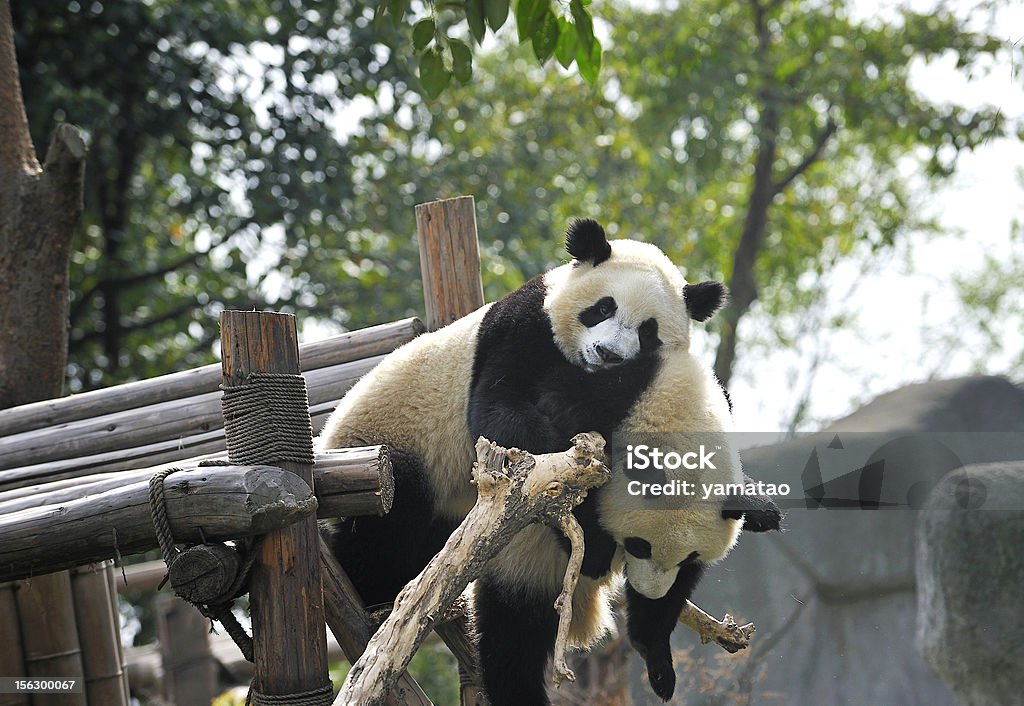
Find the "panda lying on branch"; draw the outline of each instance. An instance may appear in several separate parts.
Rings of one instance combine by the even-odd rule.
[[[610,439],[620,432],[706,432],[719,434],[725,452],[712,483],[742,480],[738,456],[728,447],[729,406],[716,380],[689,355],[690,320],[707,321],[725,302],[725,287],[718,282],[686,283],[676,266],[655,246],[631,240],[608,241],[601,226],[590,220],[576,220],[566,234],[567,249],[574,261],[537,277],[496,302],[396,350],[348,392],[326,424],[319,441],[322,449],[385,443],[390,447],[396,486],[393,507],[386,516],[343,519],[333,523],[332,548],[367,604],[389,603],[441,547],[475,502],[475,489],[469,482],[477,437],[537,454],[563,452],[578,433],[595,431]],[[625,562],[628,637],[646,662],[652,689],[666,701],[676,685],[668,638],[705,567],[720,560],[734,543],[741,528],[758,531],[779,528],[780,512],[768,498],[739,498],[727,505],[695,502],[668,508],[626,501],[626,475],[614,467],[612,480],[574,510],[586,540],[582,576],[574,594],[570,640],[587,649],[612,627],[609,602],[614,576]],[[560,592],[568,558],[567,542],[550,526],[529,525],[489,564],[475,586],[474,606],[484,687],[492,706],[548,705],[544,675],[555,640],[558,619],[553,603]]]

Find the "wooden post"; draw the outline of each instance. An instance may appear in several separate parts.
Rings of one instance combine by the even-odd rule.
[[[313,691],[329,686],[325,620],[320,569],[319,538],[315,517],[311,517],[266,536],[250,581],[250,604],[253,627],[256,673],[255,690],[264,695],[282,696]],[[300,370],[295,320],[293,316],[276,313],[225,311],[220,316],[223,375],[225,386],[242,385],[251,372],[298,374]],[[265,461],[295,473],[313,488],[312,466],[268,457]],[[295,430],[295,434],[306,434],[312,451],[311,431],[307,428]]]
[[[123,669],[123,656],[121,647],[118,614],[115,609],[116,595],[113,588],[112,560],[79,567],[71,571],[71,586],[84,670],[86,699],[89,704],[108,704],[112,706],[127,706],[129,702],[127,677]]]
[[[432,331],[442,327],[476,310],[484,305],[474,198],[469,195],[455,198],[420,204],[415,207],[427,329]],[[460,699],[463,706],[485,703],[486,699],[480,685],[477,656],[473,656],[475,645],[468,635],[466,620],[447,625],[438,632],[449,645],[462,646],[466,650],[461,654],[455,653],[459,660]]]
[[[187,602],[169,594],[163,593],[157,595],[158,636],[164,676],[163,681],[164,697],[168,703],[184,706],[188,704],[209,704],[216,695],[218,665],[212,655],[208,640],[209,621]]]
[[[475,215],[475,201],[470,195],[456,198],[420,204],[415,207],[421,268],[426,310],[426,325],[428,330],[436,330],[477,309],[484,304],[480,270],[480,264]]]
[[[61,677],[78,679],[80,684],[85,680],[71,591],[69,571],[61,571],[21,581],[16,595],[20,618],[27,678],[48,678]],[[33,706],[87,706],[85,690],[78,693],[33,694]]]

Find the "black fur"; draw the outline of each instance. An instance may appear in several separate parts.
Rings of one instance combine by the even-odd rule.
[[[595,221],[590,219],[574,219],[570,224],[566,233],[566,248],[569,254],[579,262],[587,262],[594,266],[601,264],[611,256],[611,247],[608,241],[603,227]]]
[[[479,630],[479,649],[484,687],[491,706],[533,706],[549,703],[545,686],[545,670],[553,648],[557,629],[557,614],[553,607],[553,602],[529,597],[511,587],[497,585],[485,575],[476,582],[475,620],[486,627]]]
[[[732,495],[724,502],[721,514],[724,519],[743,519],[743,531],[756,532],[776,531],[780,529],[782,517],[781,510],[770,497],[761,495]],[[754,483],[744,474],[743,483]]]
[[[705,281],[694,284],[688,284],[684,286],[684,297],[689,316],[694,320],[700,322],[706,321],[726,304],[729,292],[723,283],[715,281]]]
[[[656,346],[647,346],[638,357],[613,368],[589,372],[569,362],[555,345],[549,318],[543,308],[545,285],[539,276],[493,305],[482,320],[478,335],[467,417],[471,438],[483,436],[503,446],[520,448],[536,454],[558,452],[569,447],[571,438],[580,432],[597,431],[609,439],[657,371]],[[485,580],[477,586],[477,628],[480,636],[482,673],[491,704],[548,704],[543,688],[543,670],[553,643],[557,618],[552,606],[558,593],[526,595]],[[594,579],[609,573],[615,548],[614,539],[599,525],[596,499],[589,497],[573,511],[584,532],[585,552],[582,573]],[[561,545],[568,554],[568,541],[558,533]]]
[[[638,592],[627,582],[626,601],[628,614],[627,629],[631,644],[645,660],[650,684],[655,693],[666,702],[673,696],[676,680],[670,642],[670,637],[685,603],[691,596],[705,568],[698,562],[689,562],[681,565],[675,582],[663,598],[650,600]]]
[[[372,605],[391,602],[406,583],[417,575],[444,544],[457,524],[434,517],[433,494],[422,462],[415,456],[397,449],[391,449],[390,456],[395,485],[394,501],[390,512],[382,516],[365,516],[339,519],[328,537],[335,555],[348,572],[365,604]]]

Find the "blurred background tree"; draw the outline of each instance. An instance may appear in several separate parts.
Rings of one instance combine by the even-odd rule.
[[[409,26],[429,15],[436,35],[472,41],[467,17],[479,3],[451,3],[450,17],[429,6],[402,6],[408,23],[380,21],[372,5],[349,1],[225,3],[14,1],[13,11],[24,92],[37,143],[54,117],[83,125],[91,139],[84,227],[72,255],[72,329],[69,375],[73,389],[85,389],[211,361],[217,312],[223,307],[268,307],[295,312],[318,330],[367,325],[419,310],[413,203],[463,193],[476,195],[488,298],[495,298],[562,258],[558,235],[572,215],[599,217],[612,234],[652,239],[688,268],[688,277],[725,277],[734,301],[716,326],[716,372],[729,382],[739,339],[788,346],[793,334],[781,324],[744,334],[738,324],[755,302],[780,323],[785,313],[813,310],[824,294],[826,274],[842,258],[875,258],[908,232],[935,227],[918,213],[914,197],[954,172],[959,154],[1012,128],[995,108],[929,104],[907,81],[913,63],[953,53],[963,72],[982,72],[1004,45],[997,37],[969,29],[948,10],[925,14],[902,10],[889,20],[856,21],[841,2],[699,0],[653,8],[608,3],[595,13],[609,19],[602,69],[593,86],[578,74],[537,67],[537,44],[519,46],[509,30],[477,49],[473,79],[430,99],[416,77],[416,58],[436,46],[412,41]],[[573,8],[538,3],[567,23]]]

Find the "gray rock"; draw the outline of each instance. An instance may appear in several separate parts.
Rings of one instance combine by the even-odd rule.
[[[973,466],[946,476],[931,494],[919,519],[917,535],[917,646],[928,663],[963,703],[973,706],[994,706],[1021,702],[1024,687],[1024,613],[1021,609],[1024,579],[1024,462]]]

